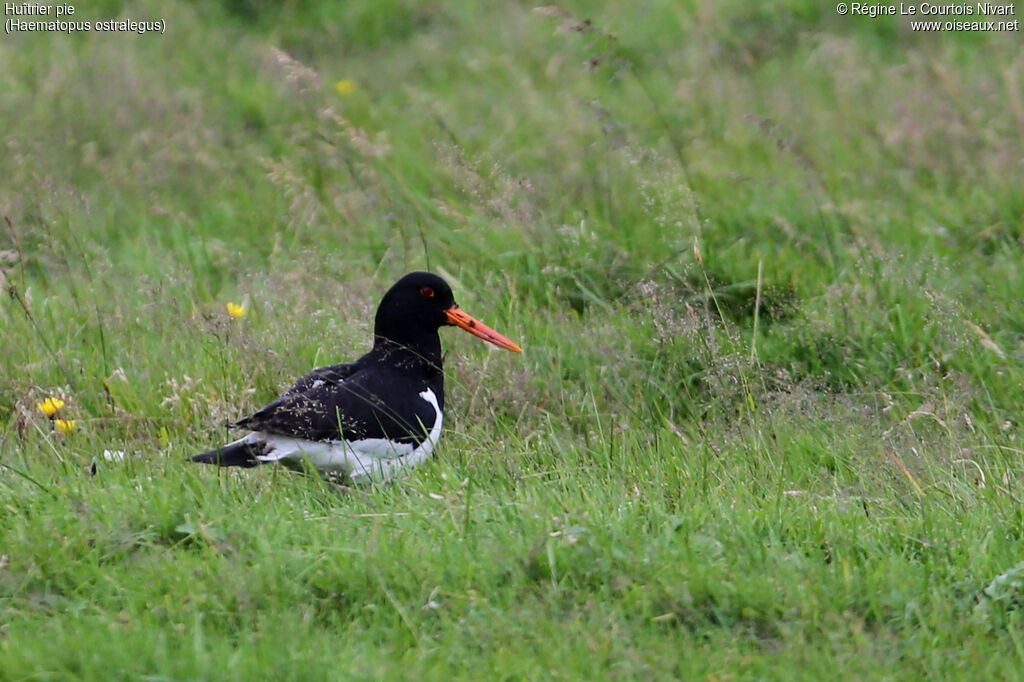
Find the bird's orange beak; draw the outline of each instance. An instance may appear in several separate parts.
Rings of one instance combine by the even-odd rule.
[[[521,347],[512,341],[461,310],[456,306],[445,310],[448,323],[457,326],[482,339],[503,349],[518,353],[522,352]]]

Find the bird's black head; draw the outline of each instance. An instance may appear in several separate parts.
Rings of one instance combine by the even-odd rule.
[[[424,272],[413,272],[399,279],[386,293],[377,310],[375,321],[375,336],[419,351],[441,351],[437,331],[443,325],[455,325],[499,347],[516,352],[521,352],[519,346],[462,311],[456,304],[451,288],[444,279],[432,273]]]
[[[440,276],[427,272],[414,272],[406,275],[397,281],[384,296],[377,310],[375,322],[375,333],[390,339],[397,332],[400,336],[427,331],[435,333],[437,329],[448,323],[446,311],[456,306],[451,288]]]

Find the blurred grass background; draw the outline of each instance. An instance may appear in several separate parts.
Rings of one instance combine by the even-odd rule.
[[[0,503],[0,679],[502,678],[1015,678],[1024,661],[1020,636],[1021,426],[1024,415],[1024,200],[1021,193],[1024,61],[1018,33],[916,33],[899,17],[841,17],[819,2],[600,2],[541,8],[513,2],[219,2],[96,2],[76,7],[76,20],[165,19],[165,35],[21,33],[0,40],[0,268]],[[353,359],[367,346],[375,301],[399,275],[428,268],[450,279],[461,306],[524,345],[523,357],[494,354],[470,337],[445,331],[450,407],[439,457],[399,485],[349,496],[284,471],[221,472],[184,467],[183,458],[226,436],[222,424],[262,404],[309,367]],[[59,395],[74,431],[61,435],[36,405]],[[226,314],[227,301],[246,305],[243,319]]]

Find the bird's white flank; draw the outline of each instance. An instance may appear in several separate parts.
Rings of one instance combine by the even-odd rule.
[[[335,472],[345,474],[355,484],[383,483],[391,481],[398,475],[412,469],[429,458],[441,434],[443,416],[435,394],[430,388],[418,394],[434,408],[435,418],[426,438],[417,446],[378,438],[372,438],[349,441],[345,440],[317,441],[293,438],[257,431],[252,432],[238,441],[264,446],[264,454],[258,457],[262,462],[279,462],[292,468],[305,468],[310,466],[324,473]]]

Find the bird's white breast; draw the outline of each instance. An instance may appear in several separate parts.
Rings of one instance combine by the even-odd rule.
[[[377,438],[354,440],[312,441],[256,431],[249,434],[241,441],[263,444],[266,452],[258,458],[265,462],[278,462],[296,468],[312,467],[323,473],[344,473],[356,484],[389,482],[397,475],[416,466],[429,458],[440,436],[443,418],[435,393],[429,388],[418,395],[435,409],[434,422],[426,438],[418,446]]]

